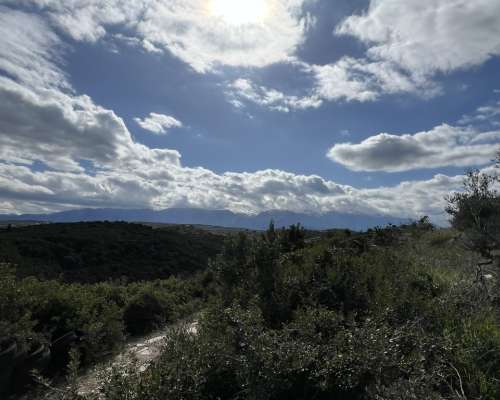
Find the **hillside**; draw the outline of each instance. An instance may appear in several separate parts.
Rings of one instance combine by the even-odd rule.
[[[211,270],[217,283],[217,298],[205,308],[199,317],[196,332],[180,329],[168,333],[166,344],[160,357],[143,372],[128,367],[126,378],[117,367],[107,373],[102,385],[103,400],[182,398],[300,400],[312,399],[377,400],[425,399],[446,400],[481,399],[496,400],[500,394],[500,328],[498,324],[498,286],[496,281],[474,282],[474,268],[479,256],[463,248],[454,230],[434,230],[427,223],[405,227],[375,230],[361,234],[338,232],[308,244],[289,240],[293,235],[269,231],[264,238],[239,236],[230,243]]]
[[[95,365],[127,344],[127,335],[142,335],[191,315],[196,321],[197,331],[179,329],[163,330],[167,341],[150,366],[135,366],[132,359],[109,370],[104,363],[94,387],[99,387],[104,400],[184,398],[255,399],[347,399],[352,400],[445,399],[462,400],[456,390],[470,398],[497,400],[500,390],[497,379],[500,368],[499,290],[494,264],[484,268],[479,281],[476,268],[481,256],[464,248],[456,230],[437,230],[424,220],[410,225],[358,232],[332,230],[307,238],[307,232],[299,227],[248,234],[244,232],[223,236],[185,226],[154,229],[136,224],[114,223],[48,224],[3,231],[1,243],[19,248],[26,264],[20,271],[27,275],[29,262],[33,269],[43,260],[69,249],[84,259],[86,273],[100,272],[110,278],[117,276],[110,266],[130,264],[127,270],[136,278],[152,259],[145,245],[155,238],[167,248],[193,249],[198,240],[226,240],[217,257],[195,276],[131,283],[124,280],[93,284],[66,283],[58,279],[14,278],[13,266],[0,266],[0,342],[6,347],[14,341],[21,350],[49,344],[54,357],[47,357],[43,372],[51,378],[67,364],[56,344],[68,332],[72,334],[73,346],[78,352],[70,370]],[[68,376],[69,392],[54,391],[50,398],[42,385],[40,398],[93,400],[92,395],[76,396],[81,383],[76,372]],[[89,254],[101,254],[111,262],[94,264],[77,250],[83,245]],[[126,255],[104,252],[104,246],[115,246]],[[47,254],[35,254],[45,246]],[[24,373],[14,369],[13,376]],[[136,263],[143,256],[147,261]]]
[[[146,225],[126,223],[94,222],[92,223],[60,224],[43,224],[0,229],[0,261],[16,264],[19,276],[36,276],[46,278],[60,278],[69,282],[93,282],[124,278],[129,281],[147,280],[165,278],[171,275],[188,275],[205,268],[209,259],[214,257],[220,250],[225,236],[204,230],[187,227],[163,227],[158,230]]]

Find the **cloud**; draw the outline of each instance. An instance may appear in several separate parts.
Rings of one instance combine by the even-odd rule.
[[[291,59],[297,48],[301,44],[310,23],[309,17],[303,15],[302,6],[307,0],[271,0],[266,2],[267,12],[260,22],[241,25],[234,25],[210,12],[210,2],[205,0],[173,0],[167,3],[158,1],[148,8],[136,29],[140,35],[156,46],[167,50],[190,65],[195,71],[204,72],[216,69],[219,65],[251,67],[262,67]]]
[[[304,13],[302,9],[307,0],[267,0],[265,14],[253,23],[233,24],[211,11],[211,0],[172,0],[168,1],[152,0],[135,1],[113,0],[72,0],[70,6],[66,0],[16,0],[16,4],[34,5],[47,14],[54,25],[77,41],[96,42],[107,35],[109,29],[119,25],[124,26],[138,39],[146,50],[152,52],[167,51],[188,64],[196,71],[202,73],[215,70],[220,66],[247,67],[261,67],[290,60],[303,41],[307,29],[313,22],[312,18]]]
[[[114,166],[136,166],[138,162],[157,162],[161,164],[179,164],[180,154],[172,150],[150,149],[133,141],[132,137],[122,119],[113,112],[95,104],[90,97],[75,94],[60,67],[62,46],[57,36],[41,18],[34,15],[4,9],[0,16],[0,32],[2,39],[0,43],[0,65],[7,75],[0,78],[0,160],[30,165],[37,161],[41,162],[50,168],[62,171],[83,171],[81,160],[91,161],[97,168],[110,168]]]
[[[473,128],[454,127],[443,123],[429,131],[412,134],[394,135],[386,133],[381,133],[370,137],[357,144],[343,143],[334,145],[327,154],[330,159],[341,164],[354,171],[374,171],[397,172],[418,169],[452,166],[459,167],[467,167],[489,164],[497,151],[496,145],[500,142],[500,131],[484,132],[479,132]]]
[[[233,24],[218,13],[211,11],[211,0],[141,0],[73,0],[69,3],[63,0],[4,0],[4,3],[35,7],[45,15],[54,27],[78,41],[96,42],[110,34],[126,43],[141,47],[152,53],[168,52],[188,64],[196,71],[202,73],[220,71],[221,67],[263,67],[282,62],[302,65],[315,80],[315,85],[302,96],[294,97],[270,88],[262,88],[263,93],[245,99],[245,94],[236,94],[229,100],[236,105],[253,102],[277,111],[313,108],[322,101],[375,101],[383,94],[412,93],[422,97],[435,96],[443,91],[434,79],[438,72],[449,72],[481,64],[500,53],[500,6],[497,1],[481,0],[472,2],[465,0],[425,0],[418,2],[399,0],[370,0],[368,11],[347,17],[335,30],[336,35],[350,35],[362,41],[367,47],[365,55],[359,58],[344,57],[334,63],[323,65],[309,65],[297,59],[297,51],[304,42],[310,27],[314,25],[314,18],[304,11],[305,5],[315,0],[270,0],[265,2],[267,11],[254,23]],[[127,35],[113,33],[116,27],[127,30]],[[268,100],[269,96],[282,96],[284,100]]]
[[[235,107],[240,108],[244,106],[243,102],[248,101],[270,109],[275,111],[286,112],[293,110],[302,110],[310,108],[317,108],[321,106],[322,100],[316,96],[308,96],[302,97],[287,95],[277,90],[268,88],[264,86],[259,86],[247,79],[238,79],[226,85],[226,94],[231,102]]]
[[[335,29],[336,35],[350,35],[362,41],[367,47],[365,55],[359,58],[345,56],[333,63],[322,65],[311,65],[297,60],[295,64],[312,76],[315,83],[306,96],[326,101],[369,102],[388,94],[409,93],[425,98],[436,96],[443,91],[435,77],[438,73],[445,73],[468,68],[481,64],[493,57],[500,55],[500,3],[496,1],[480,0],[472,2],[465,0],[425,0],[417,2],[410,2],[403,0],[371,0],[368,10],[362,14],[349,16]]]
[[[438,72],[448,72],[481,64],[494,56],[500,55],[500,5],[499,1],[483,0],[470,1],[466,0],[422,0],[414,3],[404,0],[371,0],[368,11],[360,15],[350,16],[336,29],[336,33],[351,35],[366,43],[369,48],[367,54],[371,59],[392,62],[416,76],[432,75]]]
[[[130,25],[131,29],[144,11],[157,1],[155,0],[133,1],[113,0],[4,0],[5,4],[19,5],[29,7],[34,7],[39,11],[45,14],[55,28],[77,41],[97,42],[108,34],[108,29],[120,25]]]
[[[386,94],[411,93],[424,98],[432,97],[441,93],[442,89],[434,79],[436,73],[449,72],[482,64],[490,58],[500,55],[500,3],[489,0],[480,0],[472,2],[465,0],[425,0],[417,2],[410,2],[403,0],[371,0],[368,10],[362,14],[349,16],[335,30],[336,35],[351,35],[366,44],[367,50],[364,57],[357,58],[345,56],[333,63],[322,65],[312,65],[296,60],[295,64],[312,76],[315,84],[304,97],[327,101],[367,102],[376,100]],[[246,96],[249,100],[279,111],[287,110],[287,107],[274,106],[267,101],[264,93],[253,93]],[[265,93],[272,93],[273,89],[266,88]]]
[[[452,192],[461,190],[463,182],[463,176],[450,176],[438,174],[429,180],[417,181],[405,181],[396,186],[390,187],[383,187],[372,189],[361,189],[358,194],[359,199],[367,202],[380,212],[405,217],[412,217],[428,215],[434,222],[445,226],[447,222],[447,217],[443,210],[446,205],[445,197]]]
[[[358,68],[360,62],[350,57],[345,57],[335,63],[321,66],[315,65],[310,68],[316,79],[316,90],[319,96],[329,101],[343,99],[349,101],[358,101],[362,102],[375,100],[378,96],[377,90],[372,77],[367,77],[365,73]]]
[[[346,56],[334,63],[323,65],[311,65],[301,62],[294,62],[293,64],[312,77],[313,85],[304,95],[298,96],[286,94],[274,89],[257,85],[250,80],[241,78],[234,81],[226,86],[226,94],[229,100],[235,107],[240,108],[244,107],[246,102],[251,102],[274,111],[287,112],[321,107],[326,101],[367,102],[376,101],[383,94],[406,93],[410,92],[424,98],[432,97],[440,92],[440,88],[432,82],[409,74],[393,63],[380,61],[374,62],[367,59],[357,59]]]
[[[458,122],[463,125],[490,125],[496,127],[500,127],[500,101],[492,103],[478,107],[474,113],[464,115]]]
[[[418,91],[418,85],[401,72],[372,63],[367,60],[360,60],[349,57],[344,57],[332,64],[320,65],[311,65],[301,62],[292,63],[304,72],[312,77],[313,86],[307,90],[305,94],[301,96],[289,95],[272,88],[258,85],[248,79],[241,78],[233,81],[226,86],[226,94],[229,102],[238,108],[243,108],[246,102],[250,102],[274,111],[287,112],[321,107],[325,101],[367,102],[377,100],[383,92],[393,92]]]
[[[62,71],[64,48],[55,32],[41,17],[3,9],[0,14],[2,75],[0,84],[0,210],[23,212],[51,211],[84,207],[163,208],[178,206],[251,212],[277,209],[316,213],[332,211],[416,217],[425,213],[442,219],[443,194],[459,187],[462,178],[439,175],[428,181],[405,182],[393,187],[373,189],[358,189],[316,176],[306,176],[278,170],[269,170],[241,173],[232,172],[216,173],[204,168],[189,168],[182,165],[180,155],[176,150],[150,148],[134,141],[124,121],[113,111],[100,106],[87,96],[76,93]],[[240,82],[238,87],[259,101],[269,102],[271,106],[297,107],[299,99],[278,94],[250,83]],[[463,146],[474,148],[492,140],[496,133],[488,132],[471,139],[467,133],[459,137]],[[43,0],[54,15],[58,13],[55,0]],[[431,135],[438,145],[445,149],[446,138]],[[78,12],[76,6],[67,12]]]
[[[64,47],[57,35],[52,31],[44,20],[34,15],[16,11],[0,6],[0,70],[15,79],[20,80],[31,87],[38,86],[68,88],[66,76],[57,63],[61,61],[60,54]]]
[[[317,176],[304,176],[277,170],[267,170],[250,173],[229,173],[220,174],[201,168],[172,167],[167,174],[137,174],[133,172],[101,171],[94,175],[72,172],[40,171],[36,172],[25,166],[0,164],[0,198],[4,202],[16,202],[16,212],[28,212],[36,207],[49,211],[82,207],[164,208],[171,207],[198,207],[208,209],[227,209],[237,212],[256,212],[268,210],[286,210],[315,213],[335,211],[346,213],[374,215],[388,215],[412,218],[428,214],[436,221],[444,223],[444,196],[454,190],[458,190],[462,183],[462,176],[450,177],[440,174],[427,181],[415,181],[403,182],[397,186],[372,189],[358,189],[345,185],[340,185]]]
[[[109,168],[115,166],[136,165],[140,160],[168,164],[179,164],[180,156],[176,151],[168,150],[150,149],[133,141],[130,133],[122,120],[114,112],[95,105],[88,96],[72,96],[56,91],[44,90],[41,95],[5,78],[0,78],[0,144],[0,160],[32,165],[35,160],[42,162],[52,169],[64,171],[82,171],[81,160],[91,161],[97,168]]]
[[[333,63],[321,65],[312,65],[296,60],[294,64],[311,75],[315,83],[306,96],[325,101],[370,102],[378,100],[382,95],[404,93],[410,93],[423,98],[433,97],[441,93],[443,88],[434,79],[436,73],[449,72],[482,64],[490,58],[500,55],[500,3],[488,0],[472,2],[464,0],[426,0],[418,2],[410,2],[402,0],[371,0],[369,9],[365,13],[348,17],[335,30],[336,35],[352,35],[366,44],[368,48],[364,56],[359,58],[344,56]]]
[[[167,134],[168,131],[173,128],[179,128],[183,127],[183,123],[171,116],[165,115],[164,114],[150,113],[149,116],[143,119],[135,118],[136,123],[144,129],[158,135]]]
[[[344,56],[333,64],[304,66],[315,78],[315,86],[312,93],[325,100],[334,101],[342,100],[362,102],[375,101],[383,94],[411,93],[424,98],[429,98],[441,92],[439,86],[421,76],[410,73],[393,62],[387,61],[375,61],[365,58],[360,59]]]

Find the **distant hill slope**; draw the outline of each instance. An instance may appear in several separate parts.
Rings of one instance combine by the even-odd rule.
[[[225,236],[198,229],[163,228],[158,230],[141,224],[101,222],[87,222],[70,224],[46,224],[18,227],[9,230],[5,228],[0,229],[0,262],[7,262],[15,264],[20,275],[25,276],[33,275],[44,278],[62,277],[65,281],[76,282],[95,282],[125,277],[128,281],[148,280],[168,277],[172,275],[187,275],[206,268],[208,260],[220,252]]]
[[[288,226],[299,222],[308,229],[319,230],[335,228],[346,228],[354,230],[365,230],[371,227],[387,225],[389,223],[398,224],[407,222],[407,220],[395,217],[337,213],[315,214],[307,214],[284,211],[269,211],[254,215],[239,214],[224,210],[212,210],[181,208],[173,208],[157,211],[153,210],[107,209],[86,209],[66,211],[52,214],[6,215],[0,216],[0,220],[24,221],[61,222],[115,221],[161,223],[224,226],[222,227],[253,229],[257,230],[266,229],[272,219],[277,227]]]

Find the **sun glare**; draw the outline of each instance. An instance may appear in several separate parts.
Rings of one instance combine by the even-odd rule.
[[[261,22],[265,16],[266,12],[266,0],[211,0],[211,12],[213,16],[221,18],[227,23],[235,25],[253,24]]]

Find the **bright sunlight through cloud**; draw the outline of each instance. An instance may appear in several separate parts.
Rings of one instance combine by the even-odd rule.
[[[265,17],[267,9],[265,0],[211,0],[211,12],[213,16],[221,18],[228,24],[237,25],[252,24],[261,22],[264,17]]]

